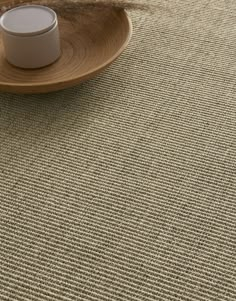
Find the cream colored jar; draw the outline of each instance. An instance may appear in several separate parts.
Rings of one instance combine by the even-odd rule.
[[[10,64],[22,68],[40,68],[51,64],[57,60],[60,56],[60,41],[57,16],[55,12],[48,7],[37,5],[24,5],[5,12],[0,19],[0,23],[6,58]]]

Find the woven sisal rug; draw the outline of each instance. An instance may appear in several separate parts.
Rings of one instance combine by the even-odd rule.
[[[75,88],[47,95],[21,96],[0,94],[0,301],[143,301],[236,301],[236,1],[176,0],[171,1],[153,0],[161,8],[152,15],[133,11],[131,15],[134,25],[134,36],[129,47],[117,62],[101,75],[95,79]]]

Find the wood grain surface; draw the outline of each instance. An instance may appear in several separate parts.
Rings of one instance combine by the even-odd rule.
[[[30,70],[24,70],[10,65],[6,60],[4,54],[4,49],[0,32],[0,91],[28,94],[29,93],[45,93],[62,89],[76,85],[95,76],[107,67],[124,51],[130,40],[132,32],[132,27],[130,19],[124,10],[111,9],[105,12],[90,12],[79,14],[77,19],[67,20],[59,16],[59,26],[61,38],[62,56],[56,63],[40,69]],[[1,4],[8,3],[5,1],[0,1]]]

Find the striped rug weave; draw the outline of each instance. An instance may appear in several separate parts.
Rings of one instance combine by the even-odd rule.
[[[156,13],[150,14],[139,12],[130,13],[134,26],[134,34],[130,46],[115,64],[95,79],[74,88],[51,94],[24,96],[0,94],[0,301],[207,301],[236,301],[236,1],[176,0],[171,1],[151,0],[160,7]]]

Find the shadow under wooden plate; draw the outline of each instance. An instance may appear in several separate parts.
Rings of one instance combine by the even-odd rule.
[[[0,91],[6,92],[27,94],[32,93],[46,93],[59,90],[76,85],[93,77],[102,71],[107,67],[124,51],[130,40],[132,33],[132,27],[130,19],[124,10],[111,9],[105,13],[92,11],[85,13],[81,13],[76,20],[69,20],[59,17],[59,24],[61,39],[62,54],[60,59],[52,65],[39,69],[29,70],[25,70],[12,66],[5,60],[1,34],[0,35]]]

